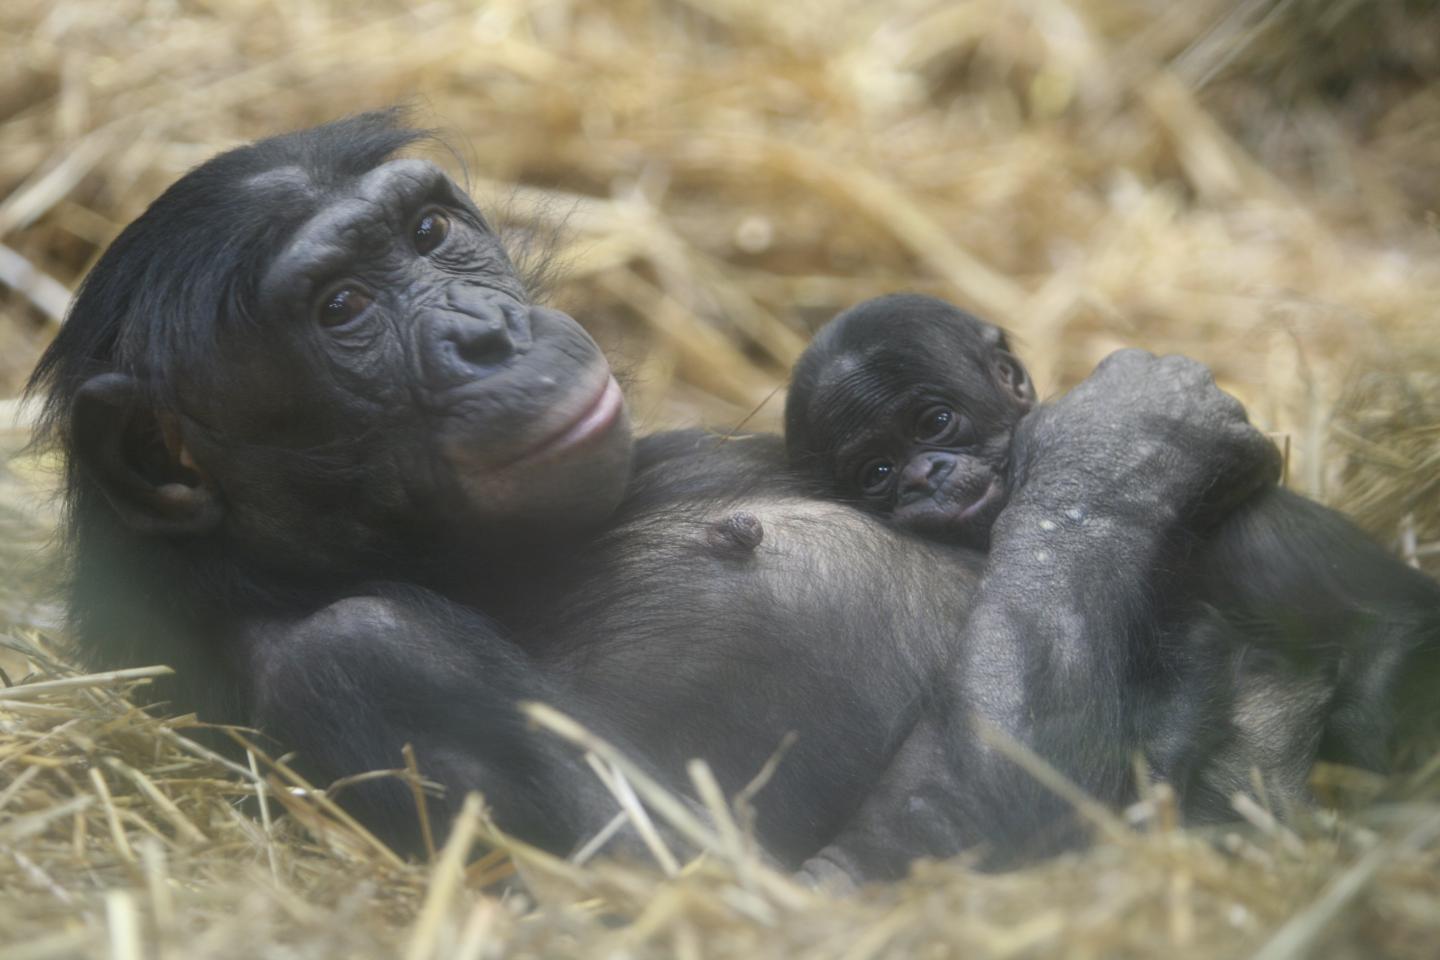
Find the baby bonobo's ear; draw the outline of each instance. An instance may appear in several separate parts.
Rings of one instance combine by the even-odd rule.
[[[1035,404],[1036,396],[1032,381],[1023,365],[1014,354],[1002,347],[994,352],[992,366],[997,381],[1001,388],[1017,405],[1024,412],[1028,412]]]
[[[1012,353],[1005,331],[999,327],[984,321],[978,321],[981,333],[981,340],[989,348],[1007,353]]]
[[[1011,350],[1006,333],[1000,327],[981,321],[981,339],[990,350],[992,358],[992,370],[998,384],[1007,397],[1013,400],[1022,412],[1027,412],[1033,407],[1036,400],[1035,390],[1026,370]]]

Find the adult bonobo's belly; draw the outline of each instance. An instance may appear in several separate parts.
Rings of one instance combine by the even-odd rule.
[[[523,637],[616,737],[673,783],[685,784],[684,762],[702,756],[730,792],[747,784],[793,731],[796,739],[757,801],[760,831],[768,849],[783,859],[801,859],[829,839],[874,782],[914,720],[968,608],[980,557],[907,537],[848,507],[809,500],[768,481],[723,499],[705,497],[678,481],[670,496],[659,496],[627,516],[580,559],[565,585],[566,603],[524,627]],[[683,476],[684,468],[670,461],[667,476]]]

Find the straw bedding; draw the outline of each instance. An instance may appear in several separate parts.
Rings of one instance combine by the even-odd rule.
[[[159,2],[155,0],[9,0],[0,9],[0,447],[13,455],[26,437],[12,397],[63,313],[67,292],[123,224],[183,170],[230,144],[389,102],[411,101],[453,148],[436,157],[464,175],[522,245],[554,255],[553,301],[583,319],[615,359],[643,425],[776,426],[785,371],[817,324],[860,297],[909,288],[952,298],[1013,330],[1045,393],[1073,384],[1113,347],[1131,344],[1200,357],[1287,449],[1290,485],[1341,507],[1413,562],[1440,573],[1440,62],[1440,10],[1430,3],[1353,4],[1344,0],[1014,0],[565,2]],[[564,862],[495,835],[477,804],[428,863],[403,863],[344,817],[325,790],[298,782],[279,756],[230,765],[194,744],[190,720],[135,708],[126,695],[153,674],[81,677],[66,661],[47,553],[54,462],[30,453],[0,473],[0,957],[455,956],[697,957],[1322,956],[1432,957],[1440,940],[1440,759],[1395,783],[1321,769],[1317,786],[1335,809],[1287,826],[1250,804],[1233,830],[1186,831],[1163,791],[1117,816],[1097,815],[1095,849],[1007,876],[979,876],[962,863],[919,864],[910,879],[840,902],[793,886],[757,862],[727,798],[707,795],[713,823],[675,822],[710,852],[668,877],[662,863]],[[537,717],[604,755],[559,716]],[[629,778],[660,817],[670,805]]]

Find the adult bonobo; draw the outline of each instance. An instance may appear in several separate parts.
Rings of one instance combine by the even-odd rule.
[[[615,804],[568,747],[521,722],[517,701],[554,701],[683,790],[685,759],[704,756],[727,789],[748,782],[790,730],[799,738],[758,800],[760,838],[782,863],[797,864],[837,836],[890,766],[926,704],[952,694],[947,673],[959,652],[981,667],[964,706],[1049,756],[1106,800],[1122,796],[1135,743],[1130,666],[1155,614],[1156,570],[1176,530],[1203,510],[1222,511],[1276,475],[1274,452],[1194,363],[1127,352],[1111,359],[1081,388],[1035,415],[1014,443],[1020,476],[988,556],[908,537],[877,520],[809,496],[773,436],[724,442],[699,433],[660,434],[631,443],[619,399],[596,347],[568,316],[532,305],[494,233],[474,206],[432,165],[389,157],[418,137],[382,112],[260,142],[216,157],[176,183],[101,257],[31,385],[49,394],[42,431],[67,454],[73,632],[94,665],[170,662],[179,671],[164,695],[210,719],[252,722],[283,741],[320,780],[395,765],[406,741],[452,802],[470,788],[483,790],[501,826],[553,849],[568,849],[610,820]],[[966,734],[945,759],[963,769],[961,805],[967,810],[962,844],[1001,841],[1065,809]],[[413,843],[414,810],[400,783],[376,780],[346,791],[355,810],[388,838]],[[1089,522],[1039,542],[1037,523],[1080,509]],[[1035,709],[1071,712],[1068,723],[1034,723]]]

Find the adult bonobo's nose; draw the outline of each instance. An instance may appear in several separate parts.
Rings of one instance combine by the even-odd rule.
[[[952,455],[942,452],[927,452],[914,457],[907,463],[901,474],[898,487],[899,500],[903,502],[932,496],[940,487],[955,468],[955,460]]]
[[[431,364],[442,381],[460,383],[486,376],[502,367],[514,356],[527,350],[531,341],[528,306],[481,288],[461,287],[447,291],[444,304],[427,318],[425,323]]]

